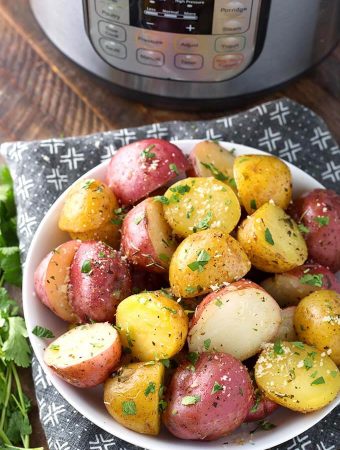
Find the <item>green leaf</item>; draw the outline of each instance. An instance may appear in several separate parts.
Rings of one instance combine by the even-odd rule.
[[[211,172],[215,179],[222,181],[226,181],[230,178],[224,174],[212,163],[207,163],[201,162],[201,164]]]
[[[211,392],[211,394],[215,394],[215,393],[223,390],[223,388],[219,383],[215,381],[214,384],[213,388]]]
[[[314,218],[314,221],[318,223],[320,226],[320,227],[328,225],[330,220],[328,216],[318,216]]]
[[[162,309],[166,309],[167,310],[173,314],[177,314],[177,310],[174,309],[166,306],[163,306]]]
[[[300,223],[299,225],[298,223],[298,228],[301,233],[306,233],[306,234],[310,232],[309,228],[304,225],[305,224]]]
[[[253,198],[250,202],[250,208],[254,210],[258,209],[257,208],[256,200],[254,199]]]
[[[169,165],[170,170],[174,172],[177,175],[179,175],[179,172],[177,167],[176,164],[172,163],[170,164]]]
[[[90,179],[86,180],[82,186],[83,189],[88,190],[92,183],[96,181],[95,179]]]
[[[31,351],[26,338],[28,336],[26,328],[24,318],[17,316],[13,317],[8,317],[8,325],[9,327],[7,340],[4,342],[3,347],[4,356],[7,361],[14,361],[15,364],[21,367],[29,367],[31,362]]]
[[[325,384],[325,381],[323,377],[322,376],[314,380],[311,384],[312,385],[316,385]]]
[[[314,363],[313,364],[313,359],[309,357],[307,357],[303,360],[304,366],[305,367],[307,371],[308,370],[312,368]]]
[[[84,260],[82,264],[81,271],[83,273],[88,274],[90,273],[92,269],[91,265],[91,261],[89,260]]]
[[[335,371],[331,371],[330,374],[333,378],[335,378],[339,372],[334,370]]]
[[[196,271],[197,269],[200,273],[201,272],[204,270],[204,266],[209,262],[210,258],[210,256],[205,249],[203,249],[199,251],[197,255],[197,260],[187,265],[192,271]]]
[[[32,428],[27,417],[22,415],[20,411],[14,411],[10,416],[7,427],[6,432],[8,438],[15,444],[19,444],[21,441],[21,435],[30,435],[32,432]]]
[[[152,144],[148,146],[141,152],[141,154],[142,158],[147,159],[152,159],[157,156],[156,155],[156,154],[151,152],[151,151],[155,146],[156,145]]]
[[[270,245],[274,245],[274,241],[273,239],[270,231],[269,228],[266,228],[265,231],[265,237],[266,243],[267,241]]]
[[[158,404],[159,411],[164,412],[166,408],[168,405],[168,404],[165,400],[161,399]]]
[[[201,400],[201,396],[197,395],[192,395],[194,396],[186,396],[182,398],[181,404],[185,406],[192,405],[196,404],[197,403]]]
[[[207,338],[209,339],[204,340],[204,346],[205,350],[209,350],[211,343],[211,339]]]
[[[221,300],[219,299],[221,298],[217,298],[215,301],[215,305],[219,307],[221,307],[223,304]]]
[[[129,401],[123,401],[122,404],[122,411],[124,415],[136,415],[137,411],[136,404],[133,400]]]
[[[276,355],[280,355],[284,354],[284,350],[281,344],[281,342],[282,341],[278,340],[274,343],[274,352]]]
[[[165,366],[163,367],[170,368],[171,363],[170,359],[160,359],[160,362]]]
[[[163,253],[161,253],[157,256],[159,256],[160,260],[166,263],[169,262],[170,257],[167,255]]]
[[[195,233],[198,231],[204,230],[209,228],[212,217],[212,213],[209,211],[203,219],[198,222],[198,224],[193,227],[193,232]]]
[[[170,203],[168,198],[164,196],[155,196],[154,199],[154,201],[159,202],[166,205],[170,205],[168,204]]]
[[[21,286],[22,280],[21,264],[20,259],[19,247],[15,246],[16,247],[4,247],[0,248],[0,266],[4,273],[4,280],[9,283],[17,286]]]
[[[190,191],[190,186],[186,184],[184,185],[180,184],[177,186],[171,187],[170,190],[171,191],[175,193],[177,193],[183,195],[188,192]]]
[[[276,425],[265,420],[261,420],[258,425],[256,429],[253,432],[260,430],[267,431],[272,429],[276,427]]]
[[[149,382],[148,386],[147,387],[144,392],[144,395],[147,396],[151,393],[155,393],[156,391],[156,386],[155,382]]]
[[[55,337],[52,331],[46,328],[39,326],[35,326],[33,330],[32,329],[32,333],[38,337],[47,338],[53,338]]]
[[[197,362],[199,358],[199,353],[197,352],[189,352],[186,357],[187,360],[191,362],[192,365],[193,363],[194,367]]]
[[[197,288],[193,286],[189,286],[185,288],[185,291],[189,293],[190,294],[192,294],[196,292],[197,290]]]
[[[313,274],[307,273],[302,276],[299,278],[301,284],[304,284],[318,287],[322,287],[323,285],[323,274]]]
[[[302,342],[296,341],[291,343],[296,347],[300,349],[304,349],[304,344]]]

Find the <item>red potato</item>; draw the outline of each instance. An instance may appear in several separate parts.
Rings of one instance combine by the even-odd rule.
[[[173,237],[171,229],[164,217],[162,204],[153,200],[153,198],[147,198],[128,212],[123,222],[122,229],[121,250],[132,264],[142,267],[151,272],[162,273],[168,271],[171,258],[177,246],[177,242]]]
[[[244,421],[253,402],[253,389],[251,379],[245,366],[232,356],[224,353],[200,354],[195,366],[195,371],[192,370],[186,361],[176,369],[167,391],[166,398],[168,405],[163,417],[164,424],[172,434],[182,439],[211,440],[230,434]]]
[[[276,274],[272,277],[268,278],[261,283],[261,286],[278,302],[281,307],[296,305],[298,304],[300,300],[315,291],[323,289],[330,289],[340,293],[340,283],[332,272],[328,269],[318,264],[306,264],[284,273]]]
[[[100,322],[113,322],[115,316],[116,308],[120,301],[127,297],[131,294],[131,277],[128,265],[119,252],[110,247],[102,242],[90,241],[81,243],[72,263],[70,273],[70,299],[73,309],[83,323],[89,320]]]
[[[242,279],[206,296],[196,309],[194,316],[191,322],[188,337],[189,351],[222,351],[232,355],[240,360],[244,360],[258,353],[264,343],[270,342],[277,333],[281,322],[281,312],[280,308],[273,298],[256,283]]]
[[[62,244],[46,256],[39,265],[34,274],[34,280],[35,290],[40,300],[59,317],[68,322],[76,324],[79,320],[72,307],[69,300],[69,292],[68,294],[70,267],[72,262],[81,242],[76,240],[72,240]]]
[[[118,333],[109,323],[95,323],[78,326],[65,333],[58,338],[47,347],[44,354],[44,361],[60,378],[75,386],[82,388],[92,387],[104,382],[117,366],[119,363],[121,355],[121,345]]]
[[[299,223],[306,227],[304,234],[308,249],[309,258],[313,261],[328,267],[333,272],[340,270],[340,196],[335,192],[331,190],[321,189],[316,189],[311,192],[302,196],[293,202],[288,211],[291,216]]]
[[[107,183],[119,199],[122,204],[127,205],[134,204],[179,175],[184,173],[188,167],[188,162],[180,149],[176,146],[164,140],[158,139],[145,139],[125,146],[119,149],[110,162],[107,173]]]
[[[273,341],[274,342],[278,340],[281,341],[298,341],[298,337],[295,331],[294,324],[294,317],[296,306],[291,306],[281,310],[281,316],[282,320],[277,333]]]
[[[272,413],[279,408],[279,405],[268,398],[257,388],[255,390],[255,397],[252,405],[246,417],[245,422],[252,422],[262,420],[264,419]]]

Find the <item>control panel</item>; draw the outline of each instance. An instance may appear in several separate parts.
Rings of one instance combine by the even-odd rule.
[[[107,63],[116,68],[128,72],[156,78],[200,82],[223,81],[238,75],[251,63],[254,55],[257,37],[261,0],[85,0],[87,23],[89,37],[96,51]]]

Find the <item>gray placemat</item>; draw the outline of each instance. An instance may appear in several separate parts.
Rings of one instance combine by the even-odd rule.
[[[132,129],[124,129],[81,137],[29,142],[19,142],[2,144],[1,149],[10,167],[15,184],[15,193],[18,215],[18,230],[23,261],[24,261],[33,235],[43,217],[51,205],[66,188],[83,174],[101,162],[110,158],[119,147],[139,139],[156,137],[170,140],[195,138],[226,141],[240,143],[266,151],[296,165],[320,181],[328,188],[340,191],[340,150],[323,121],[309,109],[288,99],[283,99],[262,104],[242,113],[209,121],[159,123]],[[119,439],[105,432],[91,423],[69,405],[52,386],[35,358],[33,364],[33,373],[41,421],[45,430],[50,450],[137,450],[138,448]],[[339,407],[315,426],[299,436],[275,448],[275,450],[339,450],[340,444]]]

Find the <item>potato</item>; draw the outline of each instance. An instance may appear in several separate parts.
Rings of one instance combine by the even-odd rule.
[[[274,342],[278,340],[287,341],[297,341],[298,337],[295,331],[294,324],[294,315],[296,310],[296,306],[290,306],[281,310],[281,322],[277,333],[273,341]]]
[[[139,266],[153,272],[166,272],[169,267],[170,260],[177,246],[177,241],[173,238],[171,228],[165,220],[162,205],[151,198],[147,198],[132,209],[126,216],[123,222],[122,231],[121,249],[131,263]]]
[[[304,240],[295,222],[279,207],[271,203],[266,203],[250,216],[247,217],[240,225],[237,232],[237,238],[253,265],[259,269],[268,272],[278,273],[290,270],[304,263],[307,258],[307,248]]]
[[[331,272],[337,272],[340,268],[340,195],[331,190],[321,189],[316,189],[294,200],[288,211],[296,221],[300,223],[306,240],[310,258],[315,262],[330,268]]]
[[[313,345],[321,351],[326,351],[337,365],[340,365],[340,294],[330,290],[322,290],[313,293],[301,300],[296,309],[294,317],[294,325],[299,339],[311,345]]]
[[[121,354],[121,346],[119,336],[116,330],[108,323],[94,323],[77,326],[66,332],[50,344],[46,349],[44,355],[44,361],[56,374],[64,380],[73,385],[82,388],[95,386],[103,382],[115,368],[119,362]]]
[[[255,376],[257,385],[265,394],[268,398],[281,405],[293,410],[305,413],[320,409],[328,404],[336,397],[340,389],[340,373],[334,362],[324,353],[319,352],[316,348],[300,342],[291,343],[278,341],[274,344],[266,344],[265,348],[262,352],[255,366]]]
[[[84,322],[91,320],[99,322],[113,322],[115,316],[116,308],[119,302],[131,294],[131,278],[128,266],[126,262],[122,257],[120,253],[108,246],[102,242],[89,241],[81,244],[73,260],[70,271],[70,299],[72,307],[77,316]]]
[[[245,419],[253,401],[253,390],[251,380],[246,368],[238,360],[227,354],[219,353],[197,355],[197,361],[194,365],[194,371],[187,361],[177,368],[166,393],[166,398],[168,405],[163,416],[164,424],[172,434],[182,439],[189,439],[212,440],[229,434],[237,428]]]
[[[189,161],[190,167],[187,172],[188,176],[197,177],[213,177],[228,184],[236,191],[236,186],[233,173],[233,166],[235,158],[232,152],[224,148],[217,141],[202,141],[195,145],[189,156]]]
[[[257,387],[255,390],[255,394],[253,402],[245,420],[246,423],[262,420],[269,416],[272,413],[279,408],[279,405],[266,397]]]
[[[235,239],[219,230],[208,229],[188,236],[177,248],[170,263],[169,278],[172,291],[176,296],[187,298],[200,294],[211,292],[215,286],[219,286],[226,282],[231,282],[242,278],[250,269],[251,265],[246,255],[239,244]]]
[[[336,277],[329,269],[317,264],[306,264],[284,273],[280,274],[276,274],[272,277],[265,280],[261,283],[262,287],[269,292],[282,307],[292,305],[297,305],[301,299],[305,297],[311,293],[321,289],[330,289],[340,293],[340,284]]]
[[[151,435],[155,435],[159,434],[160,428],[160,414],[159,409],[160,393],[162,389],[164,376],[164,365],[156,362],[151,365],[147,365],[144,363],[133,363],[119,369],[117,373],[106,381],[104,387],[104,403],[109,413],[117,422],[126,427],[140,433]]]
[[[182,307],[178,303],[159,292],[144,292],[129,297],[124,300],[118,305],[116,317],[116,324],[118,328],[123,346],[130,349],[132,356],[141,361],[146,361],[170,358],[180,351],[185,342],[188,330],[188,318]]]
[[[179,181],[169,188],[163,196],[155,198],[163,203],[165,217],[175,234],[182,237],[186,237],[198,231],[210,228],[218,228],[229,234],[236,227],[241,215],[240,205],[236,195],[231,188],[224,183],[211,177],[208,178],[188,178]]]
[[[81,179],[74,184],[68,192],[62,209],[60,214],[58,226],[62,230],[69,232],[73,239],[88,240],[101,240],[107,243],[113,247],[118,247],[120,237],[119,232],[119,220],[113,212],[120,208],[118,202],[115,196],[108,187],[103,182],[93,179]]]
[[[71,240],[60,245],[46,256],[35,271],[34,278],[35,291],[42,302],[58,316],[64,320],[71,323],[79,322],[79,319],[73,310],[69,300],[69,281],[70,267],[75,254],[79,248],[81,241]]]
[[[176,146],[164,140],[158,139],[145,139],[125,146],[119,149],[112,158],[108,167],[107,174],[107,182],[122,204],[127,205],[131,205],[144,198],[154,191],[185,172],[188,166],[187,160],[180,149]]]
[[[158,273],[148,272],[144,270],[137,266],[131,266],[130,270],[132,279],[132,294],[139,293],[143,291],[152,291],[160,289],[164,286],[168,285],[168,281]]]
[[[221,351],[229,354],[240,360],[244,360],[258,353],[264,343],[271,341],[278,331],[281,320],[281,313],[278,305],[259,285],[247,280],[241,280],[208,295],[199,305],[191,322],[188,337],[189,351],[207,352]]]
[[[236,158],[234,164],[234,175],[238,193],[241,202],[248,214],[252,214],[256,210],[267,202],[272,201],[278,206],[285,210],[288,206],[292,195],[292,179],[290,171],[288,167],[283,161],[276,157],[267,155],[241,155]]]

